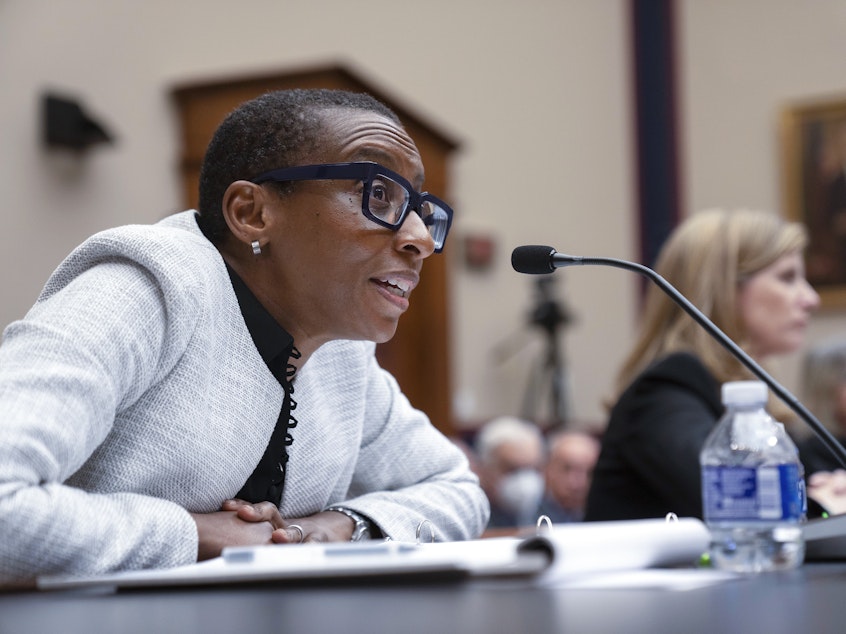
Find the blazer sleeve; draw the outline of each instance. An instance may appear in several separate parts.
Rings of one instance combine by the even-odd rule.
[[[489,504],[463,452],[433,426],[424,413],[412,407],[392,376],[379,367],[374,355],[367,370],[367,387],[364,435],[346,506],[372,519],[384,535],[396,540],[415,541],[418,526],[427,521],[421,533],[428,538],[428,530],[433,530],[436,541],[472,539],[479,536],[487,524],[489,513]]]
[[[55,293],[42,297],[25,318],[8,326],[0,352],[0,527],[0,580],[19,581],[44,573],[89,574],[119,569],[174,565],[195,560],[197,532],[188,513],[171,502],[135,494],[93,494],[63,483],[87,461],[113,427],[117,411],[133,401],[174,362],[177,346],[168,333],[168,302],[146,269],[129,261],[108,261],[83,272]]]

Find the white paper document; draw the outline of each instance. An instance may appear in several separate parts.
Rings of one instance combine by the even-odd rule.
[[[471,540],[462,542],[416,544],[391,541],[373,541],[353,543],[278,545],[226,548],[220,558],[176,568],[120,572],[92,577],[45,576],[38,580],[39,587],[46,590],[73,587],[137,588],[144,587],[279,582],[290,580],[324,580],[328,582],[370,578],[457,579],[472,577],[528,577],[544,585],[575,580],[587,574],[678,566],[691,568],[708,546],[709,534],[704,524],[696,519],[684,518],[678,521],[644,520],[553,525],[536,536]]]

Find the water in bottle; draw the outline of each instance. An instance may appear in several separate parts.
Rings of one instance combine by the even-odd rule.
[[[765,384],[757,381],[728,382],[722,386],[722,398],[726,411],[709,436],[700,454],[702,474],[703,514],[711,534],[710,557],[714,567],[740,572],[753,572],[790,569],[799,566],[804,558],[804,542],[801,524],[805,510],[803,470],[794,444],[790,442],[782,426],[766,412],[767,389]]]

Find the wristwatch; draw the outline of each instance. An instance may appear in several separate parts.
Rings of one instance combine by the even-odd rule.
[[[371,528],[372,524],[371,521],[353,510],[340,506],[332,506],[325,509],[328,511],[333,511],[341,513],[347,516],[353,520],[355,524],[350,541],[355,542],[371,539],[372,533]]]

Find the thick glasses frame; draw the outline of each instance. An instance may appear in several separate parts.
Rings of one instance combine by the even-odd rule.
[[[453,219],[453,210],[440,199],[426,192],[417,192],[410,182],[397,173],[374,162],[350,162],[344,163],[309,165],[281,168],[262,173],[249,181],[255,183],[313,180],[361,180],[364,184],[364,191],[362,197],[362,212],[365,217],[379,225],[396,231],[400,228],[411,211],[417,212],[427,227],[432,227],[437,220],[434,215],[423,217],[422,210],[424,203],[430,203],[446,213],[446,224],[440,237],[431,234],[435,243],[435,252],[442,252]],[[388,178],[403,187],[408,194],[408,200],[395,222],[390,222],[374,215],[370,210],[369,202],[373,180],[381,176]]]

